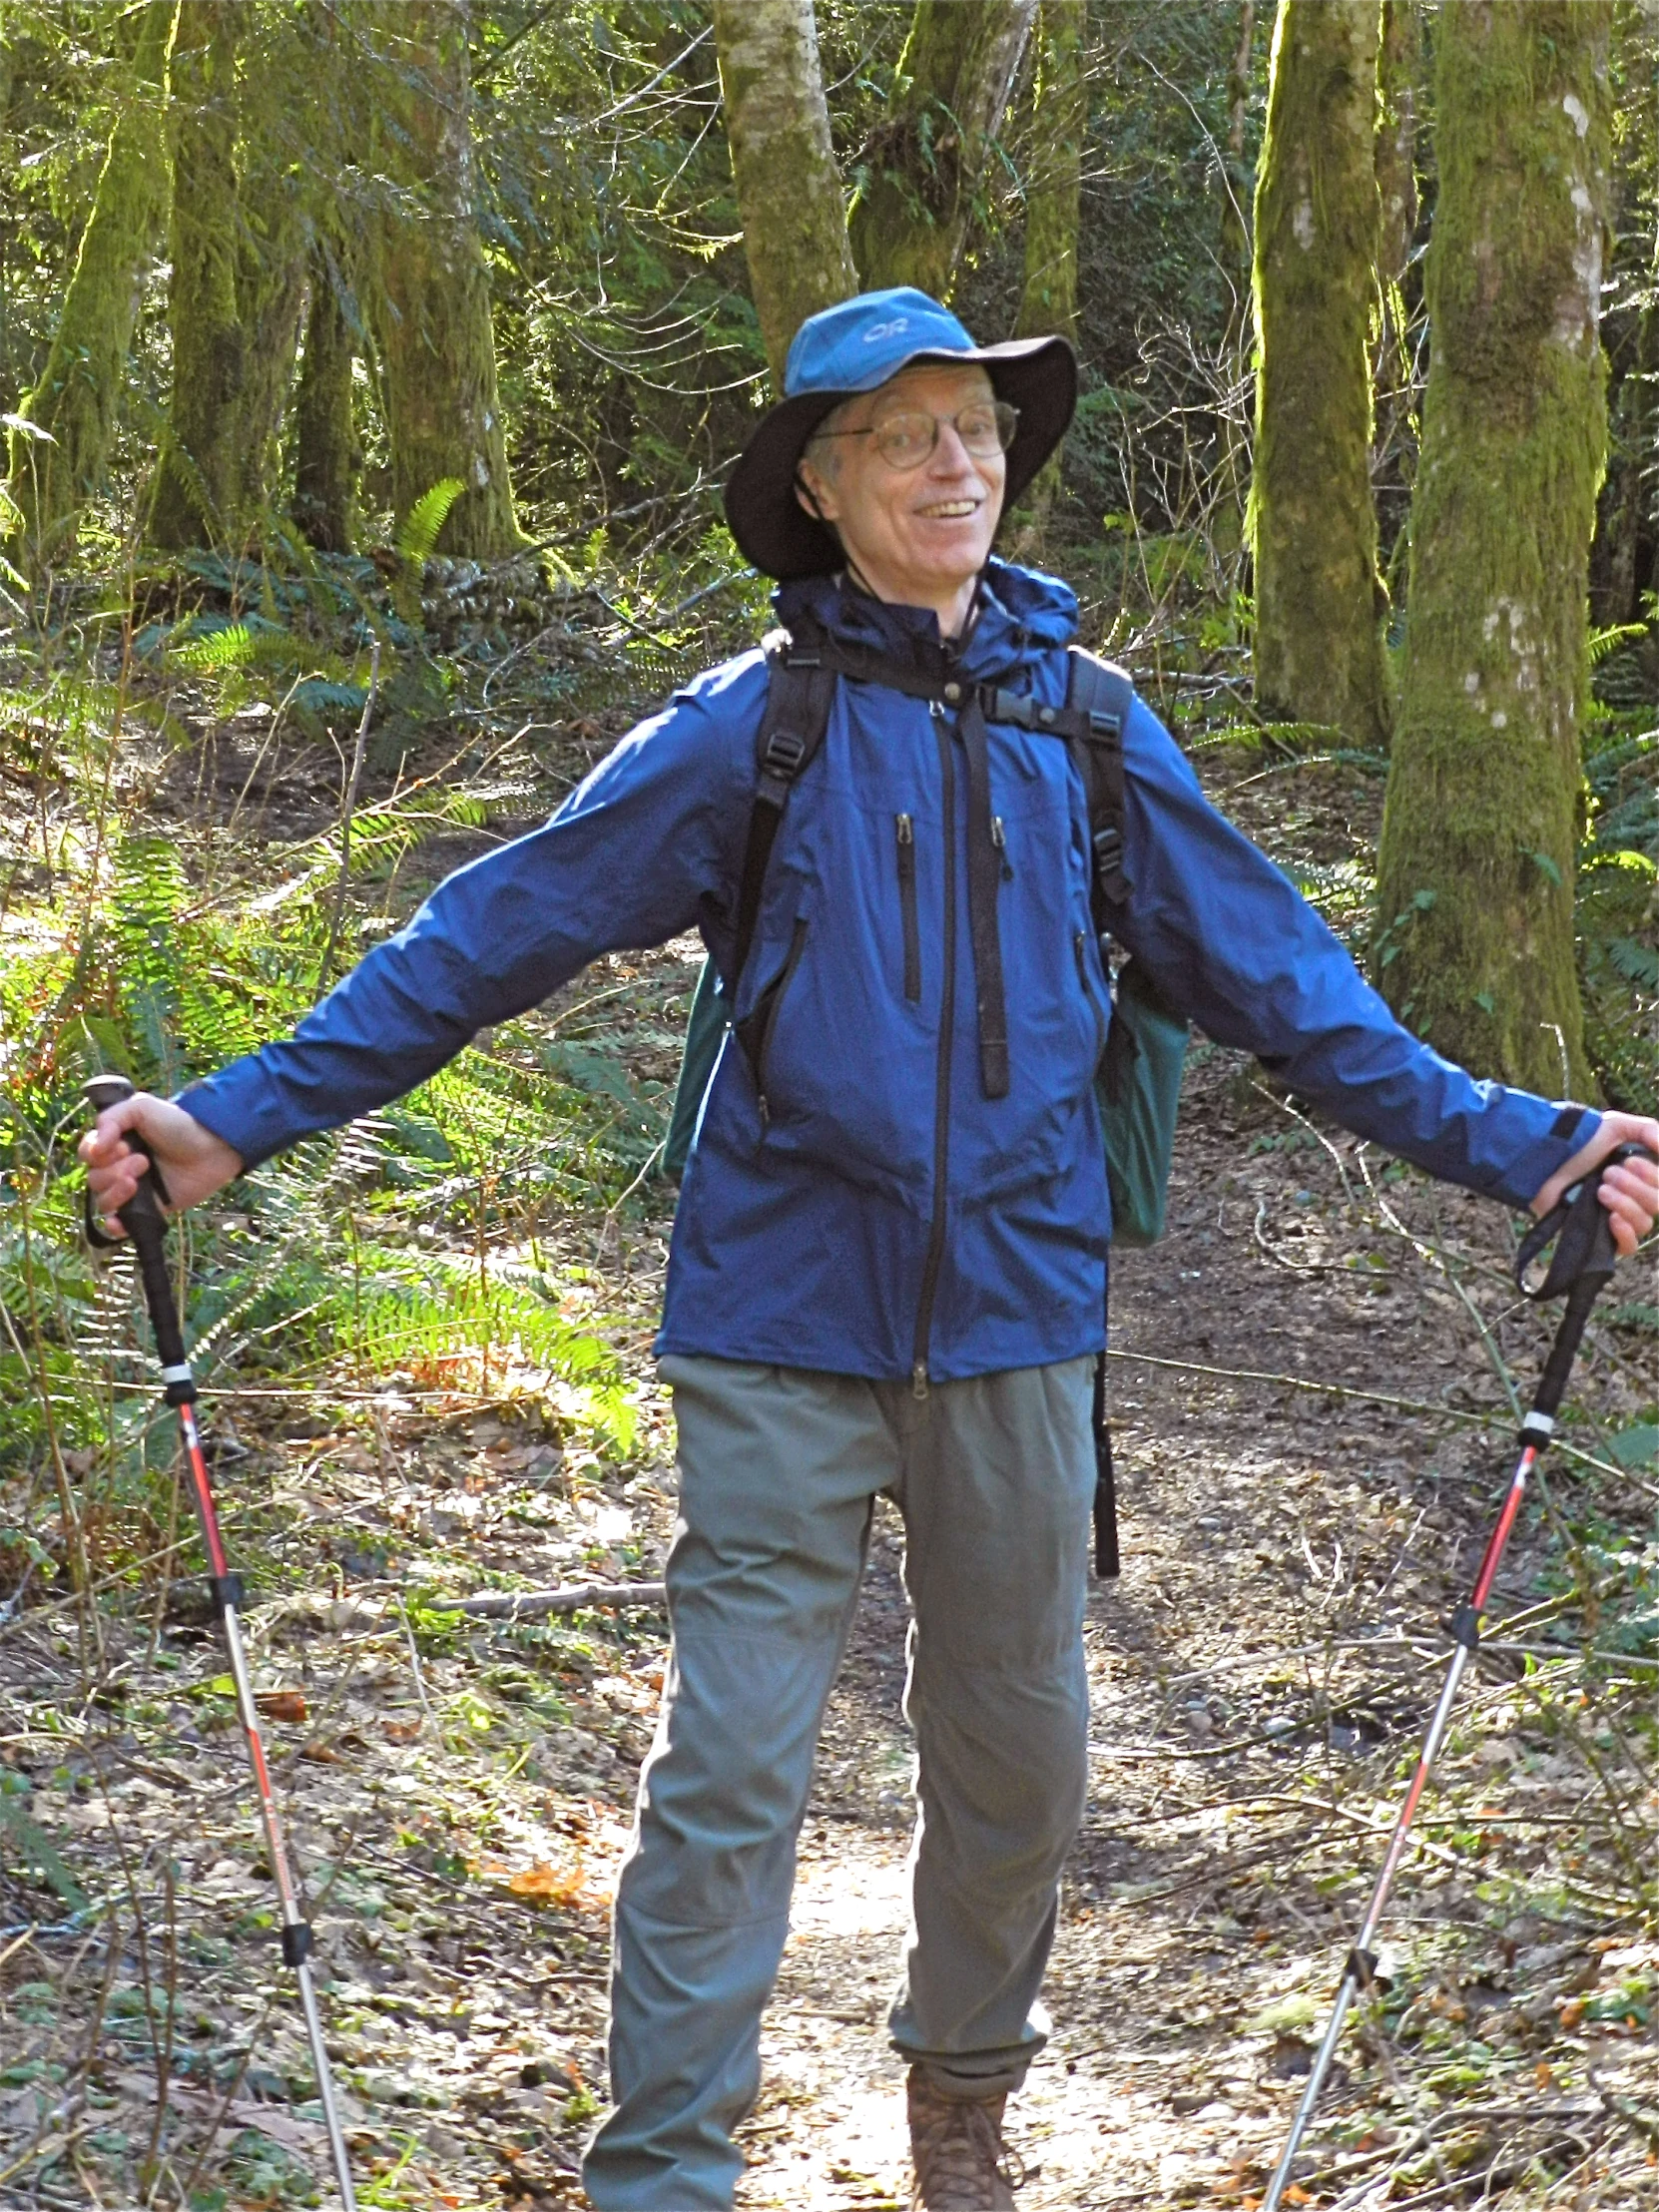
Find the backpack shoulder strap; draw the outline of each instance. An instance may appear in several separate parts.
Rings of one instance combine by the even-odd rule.
[[[769,680],[767,703],[756,739],[757,791],[749,825],[738,899],[732,984],[734,991],[748,961],[759,916],[770,857],[791,790],[818,752],[827,730],[837,676],[811,653],[798,653],[788,632],[779,631],[766,640]]]
[[[1069,648],[1067,707],[1086,719],[1086,735],[1073,736],[1069,742],[1084,785],[1090,820],[1096,918],[1101,929],[1110,927],[1112,913],[1126,905],[1131,887],[1124,872],[1125,799],[1123,736],[1134,697],[1133,682],[1123,670],[1076,646]]]

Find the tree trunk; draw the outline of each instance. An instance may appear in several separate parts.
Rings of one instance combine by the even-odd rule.
[[[1255,0],[1243,0],[1239,10],[1238,35],[1228,74],[1228,103],[1229,121],[1221,225],[1223,266],[1233,293],[1227,322],[1230,352],[1248,323],[1252,280],[1252,252],[1250,226],[1246,213],[1251,194],[1251,176],[1244,160],[1256,25]]]
[[[1038,0],[917,0],[887,113],[864,152],[864,176],[849,218],[853,259],[866,288],[912,284],[940,299],[948,295],[991,140],[998,128]]]
[[[1591,611],[1597,624],[1611,625],[1629,623],[1639,617],[1638,560],[1649,494],[1656,470],[1656,425],[1655,384],[1659,377],[1659,246],[1657,242],[1649,276],[1649,290],[1629,337],[1615,399],[1608,478],[1602,493],[1591,567]]]
[[[162,93],[177,0],[149,0],[136,51],[132,91],[114,128],[54,338],[41,377],[18,411],[56,442],[12,431],[9,456],[9,490],[22,518],[16,531],[21,562],[33,573],[70,551],[80,511],[101,487],[125,384],[125,370],[147,262],[159,242],[167,211],[168,175]]]
[[[1037,61],[1033,75],[1034,143],[1026,189],[1023,287],[1014,330],[1016,337],[1057,333],[1075,339],[1077,316],[1077,267],[1083,149],[1088,127],[1088,91],[1083,65],[1086,25],[1086,0],[1039,0]],[[1061,478],[1061,452],[1057,449],[1040,471],[1022,500],[1023,517],[1014,548],[1016,559],[1033,558],[1040,546]]]
[[[353,340],[351,323],[342,300],[343,278],[333,256],[319,243],[313,247],[310,266],[310,299],[295,409],[295,477],[292,511],[296,525],[309,544],[321,552],[348,553],[354,549],[356,532],[356,482],[362,459],[353,424]]]
[[[1281,0],[1275,32],[1266,137],[1255,205],[1255,285],[1259,363],[1252,514],[1256,588],[1256,685],[1258,702],[1271,715],[1339,727],[1354,743],[1376,748],[1386,743],[1387,722],[1377,523],[1370,482],[1372,395],[1369,337],[1379,224],[1375,140],[1381,0]]]
[[[243,425],[240,406],[247,370],[247,349],[238,296],[239,241],[235,77],[237,27],[235,0],[181,0],[169,65],[169,104],[174,176],[170,309],[173,351],[171,403],[153,488],[148,530],[152,543],[170,549],[234,541],[243,527]]]
[[[384,113],[378,157],[401,191],[401,204],[386,208],[376,228],[374,264],[367,301],[380,363],[391,460],[393,508],[399,521],[441,479],[456,479],[466,487],[450,509],[438,542],[443,551],[488,561],[505,558],[526,544],[515,518],[498,400],[488,274],[473,209],[468,0],[379,0],[372,13],[384,59],[376,109]]]
[[[1250,461],[1249,391],[1249,333],[1251,317],[1253,249],[1247,209],[1251,206],[1251,173],[1245,154],[1256,28],[1255,0],[1242,0],[1238,18],[1238,35],[1228,73],[1229,130],[1222,182],[1221,263],[1231,290],[1222,360],[1226,380],[1220,415],[1220,451],[1211,526],[1212,539],[1232,578],[1237,578],[1247,525]]]
[[[1415,167],[1416,79],[1421,43],[1421,28],[1417,0],[1383,0],[1379,72],[1379,111],[1376,144],[1376,165],[1381,221],[1378,267],[1384,283],[1397,287],[1404,276],[1416,226],[1419,206]]]
[[[300,316],[304,306],[307,270],[304,215],[296,176],[274,172],[256,160],[243,175],[240,194],[241,224],[237,288],[239,315],[245,335],[245,373],[241,401],[243,451],[240,492],[244,513],[250,517],[268,516],[276,505],[280,471],[280,433],[293,382]]]
[[[1437,71],[1438,195],[1426,278],[1432,340],[1413,516],[1405,674],[1380,852],[1377,954],[1382,985],[1403,1020],[1479,1073],[1550,1092],[1588,1089],[1573,948],[1573,877],[1586,663],[1586,563],[1605,448],[1604,371],[1598,328],[1607,150],[1605,86],[1612,0],[1528,0],[1526,7],[1449,0],[1439,21]]]
[[[822,79],[813,0],[715,0],[714,22],[729,141],[754,301],[777,392],[781,393],[789,345],[802,321],[858,290]]]
[[[1014,335],[1075,334],[1077,306],[1077,263],[1083,145],[1087,133],[1088,101],[1083,62],[1086,25],[1085,0],[1041,0],[1038,21],[1038,48],[1033,90],[1036,140],[1026,194],[1023,284]]]

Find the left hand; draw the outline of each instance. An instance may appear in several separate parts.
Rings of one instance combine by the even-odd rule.
[[[1636,1158],[1606,1170],[1597,1195],[1610,1214],[1612,1239],[1621,1257],[1630,1258],[1659,1216],[1659,1164]],[[1534,1217],[1544,1217],[1570,1187],[1622,1144],[1637,1143],[1659,1154],[1659,1120],[1620,1112],[1605,1112],[1595,1136],[1538,1190],[1530,1205]]]

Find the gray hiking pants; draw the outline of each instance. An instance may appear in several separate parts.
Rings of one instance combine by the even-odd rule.
[[[693,2212],[732,2206],[742,2161],[732,2136],[759,2093],[759,2026],[786,1940],[797,1848],[822,1717],[851,1622],[876,1493],[892,1495],[906,1523],[905,1580],[912,1608],[905,1710],[918,1742],[918,1804],[903,1984],[889,2018],[894,2045],[963,2095],[1015,2087],[1047,2034],[1037,1996],[1055,1927],[1058,1877],[1081,1818],[1086,1783],[1087,1685],[1081,1637],[1094,1466],[1090,1426],[1092,1360],[938,1384],[918,1400],[907,1385],[700,1358],[666,1358],[660,1371],[673,1387],[679,1435],[680,1519],[667,1570],[674,1653],[615,1909],[610,2064],[614,2107],[589,2148],[583,2180],[598,2212]]]

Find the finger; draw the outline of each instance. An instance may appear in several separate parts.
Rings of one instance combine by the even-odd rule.
[[[1641,1226],[1644,1216],[1649,1223],[1659,1208],[1659,1183],[1623,1170],[1611,1170],[1604,1176],[1599,1193],[1602,1203],[1611,1209],[1616,1209]]]

